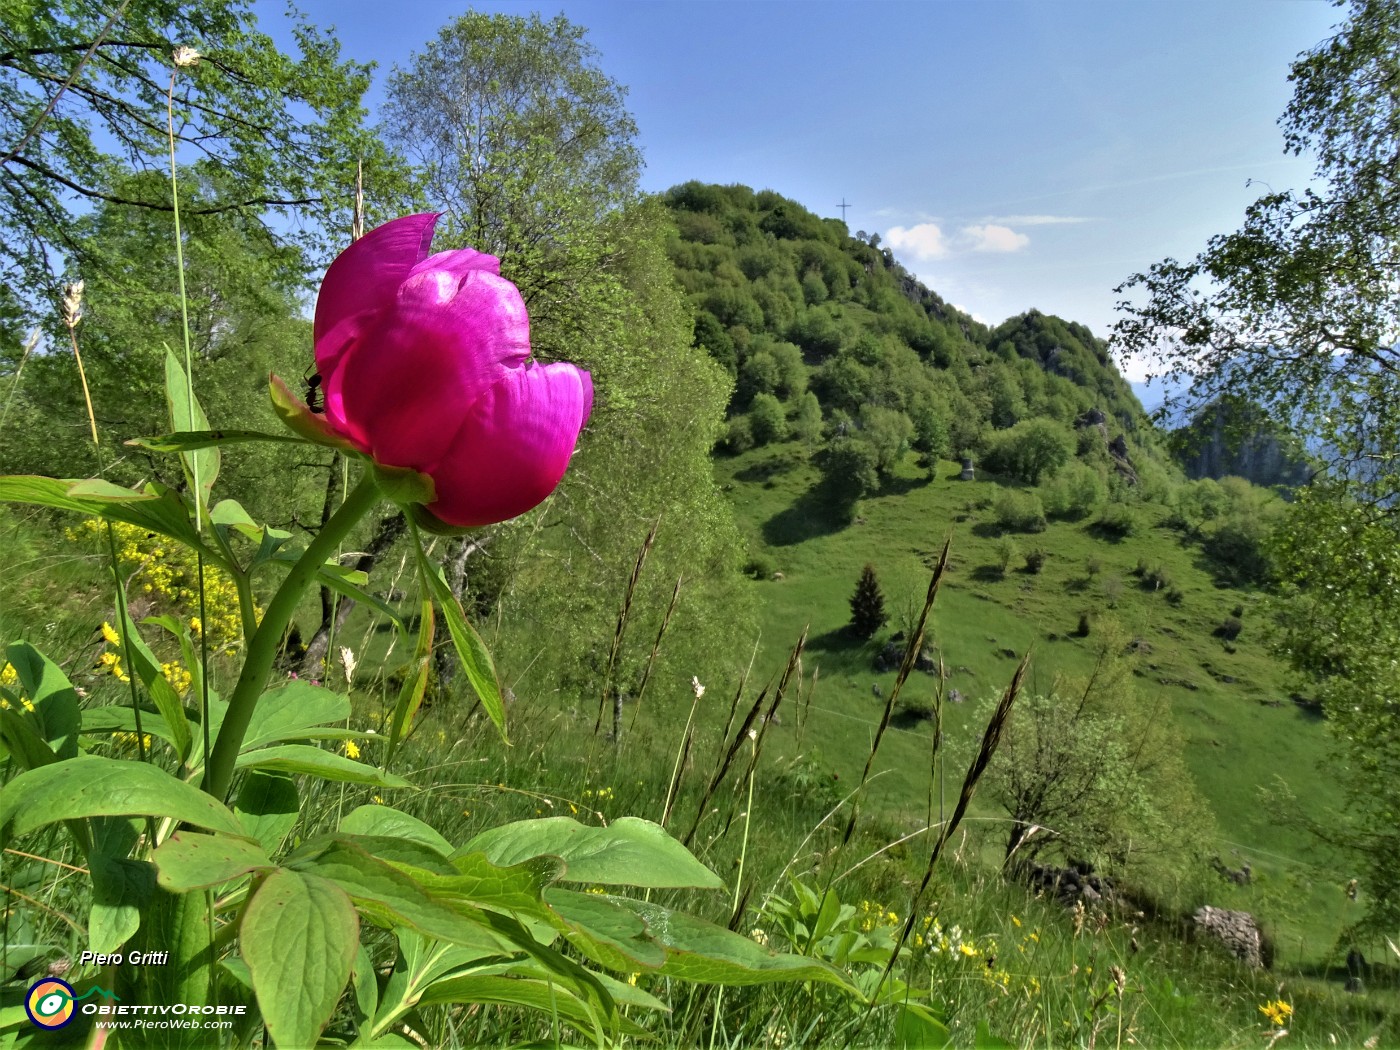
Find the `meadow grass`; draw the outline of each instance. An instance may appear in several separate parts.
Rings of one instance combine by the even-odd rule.
[[[1183,942],[1179,913],[1137,909],[1079,915],[1003,879],[994,866],[1006,831],[999,813],[978,803],[940,860],[896,968],[901,992],[945,1019],[956,1045],[1103,1046],[1400,1045],[1394,965],[1376,965],[1364,994],[1345,994],[1333,943],[1350,915],[1341,879],[1319,873],[1326,860],[1314,843],[1256,801],[1255,790],[1286,769],[1313,814],[1324,817],[1336,794],[1313,770],[1324,746],[1323,727],[1290,705],[1265,706],[1287,687],[1249,616],[1232,654],[1209,635],[1210,624],[1256,596],[1216,588],[1197,555],[1160,522],[1116,545],[1097,539],[1082,522],[1059,522],[1028,539],[1051,553],[1040,574],[996,571],[996,530],[986,527],[993,482],[953,482],[948,463],[928,482],[907,467],[894,491],[863,502],[863,524],[813,530],[798,542],[764,542],[764,525],[800,504],[813,475],[801,465],[752,481],[732,480],[773,453],[761,452],[720,464],[754,547],[771,557],[784,578],[753,582],[764,599],[763,635],[748,686],[736,700],[734,681],[711,683],[698,703],[687,682],[659,681],[619,742],[595,730],[595,703],[521,691],[509,714],[514,745],[505,748],[485,718],[448,696],[423,711],[395,766],[424,790],[388,792],[310,781],[300,836],[313,833],[360,803],[384,802],[421,816],[455,843],[509,820],[560,814],[598,823],[626,814],[659,820],[681,754],[671,829],[679,837],[694,823],[693,849],[736,893],[672,892],[663,898],[780,949],[835,954],[869,991],[888,961],[932,849],[931,818],[951,810],[987,715],[982,700],[1004,687],[1021,652],[1034,651],[1030,688],[1048,691],[1058,676],[1083,674],[1092,659],[1088,640],[1072,635],[1081,610],[1093,607],[1145,642],[1137,689],[1164,702],[1188,736],[1192,771],[1216,812],[1223,836],[1209,847],[1235,864],[1247,855],[1256,876],[1250,885],[1185,884],[1167,905],[1199,899],[1264,915],[1279,953],[1274,972],[1251,972],[1207,946]],[[896,1006],[865,1013],[827,990],[781,986],[725,990],[656,981],[641,973],[635,980],[671,1006],[667,1014],[641,1017],[663,1045],[726,1046],[894,1045]],[[94,703],[120,696],[115,680],[91,668],[91,635],[107,615],[100,563],[50,555],[54,524],[43,516],[5,512],[0,520],[16,569],[0,582],[5,627],[54,651]],[[930,616],[930,636],[965,703],[945,703],[943,762],[931,763],[932,724],[895,713],[860,799],[860,815],[848,842],[841,834],[882,714],[895,672],[874,673],[871,659],[926,589],[931,561],[951,532],[951,569]],[[357,728],[381,728],[393,697],[383,674],[409,655],[361,608],[340,634],[360,660],[354,683]],[[26,920],[80,950],[85,902],[80,881],[46,879],[49,863],[9,857],[5,866],[12,890],[43,889]],[[552,1036],[546,1023],[500,1008],[438,1011],[433,1022],[442,1046],[499,1045]],[[772,683],[802,631],[809,631],[801,669],[774,722],[762,722],[762,758],[750,775],[740,723],[760,690]],[[850,913],[839,929],[856,947],[811,942],[776,917],[800,890],[833,893]],[[874,560],[894,621],[871,643],[853,640],[842,630],[859,566]],[[1136,584],[1132,571],[1144,556],[1166,569],[1185,598],[1177,606]],[[904,697],[933,694],[937,679],[915,671]],[[1275,1025],[1260,1009],[1283,1001],[1293,1009],[1287,1025]],[[58,833],[26,849],[62,859]],[[731,771],[709,791],[715,771],[732,752]],[[694,741],[685,749],[682,734],[694,708]],[[753,640],[734,638],[735,653],[747,655]]]

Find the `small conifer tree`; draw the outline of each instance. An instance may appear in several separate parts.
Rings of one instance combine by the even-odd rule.
[[[887,621],[883,598],[873,565],[865,564],[855,591],[850,600],[852,613],[851,628],[856,635],[862,638],[871,638]]]

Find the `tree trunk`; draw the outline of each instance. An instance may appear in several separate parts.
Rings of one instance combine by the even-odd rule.
[[[340,629],[357,603],[352,599],[342,596],[337,605],[324,597],[330,590],[323,587],[322,616],[321,624],[309,642],[298,673],[307,678],[321,678],[324,674],[332,635]],[[407,522],[402,512],[396,512],[379,522],[366,550],[356,561],[355,569],[366,572],[370,571],[376,562],[406,530]],[[331,607],[335,607],[333,629]]]

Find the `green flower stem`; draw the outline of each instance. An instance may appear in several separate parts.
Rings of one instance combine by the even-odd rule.
[[[281,640],[302,597],[327,559],[332,556],[353,528],[382,497],[371,472],[367,471],[362,479],[320,531],[288,574],[269,605],[257,630],[248,646],[242,670],[206,769],[204,789],[216,798],[225,799],[231,785],[236,761],[258,700],[265,690]]]

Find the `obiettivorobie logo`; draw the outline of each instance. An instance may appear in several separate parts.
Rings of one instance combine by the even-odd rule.
[[[25,1002],[25,1008],[30,1020],[37,1026],[50,1030],[62,1028],[69,1024],[77,1014],[75,1004],[95,995],[111,1001],[121,1001],[113,992],[95,986],[81,996],[77,996],[71,985],[57,978],[44,978],[32,985],[28,991]]]

